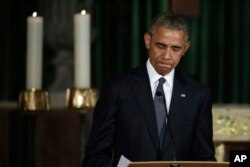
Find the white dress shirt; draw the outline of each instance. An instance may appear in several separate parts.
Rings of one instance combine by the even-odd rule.
[[[173,86],[174,79],[174,75],[175,69],[174,69],[170,72],[164,76],[161,75],[157,73],[148,58],[146,65],[147,69],[147,70],[149,77],[151,89],[153,99],[154,98],[157,87],[159,83],[159,79],[162,77],[163,77],[167,80],[166,81],[163,85],[163,87],[165,95],[166,104],[167,112],[169,112],[170,105],[171,101]]]

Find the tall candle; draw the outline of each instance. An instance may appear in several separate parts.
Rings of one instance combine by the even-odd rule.
[[[27,47],[26,76],[26,89],[33,89],[31,88],[37,89],[41,89],[42,85],[42,59],[43,39],[43,18],[38,16],[36,12],[35,11],[32,15],[27,18]]]
[[[89,88],[91,80],[90,75],[91,74],[90,67],[90,39],[90,14],[87,14],[84,10],[80,13],[74,15],[74,71],[75,85],[73,85],[77,88]]]

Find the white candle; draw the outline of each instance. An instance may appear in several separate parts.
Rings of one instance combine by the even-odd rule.
[[[73,85],[77,88],[89,88],[91,80],[90,75],[91,74],[90,67],[90,39],[90,14],[87,14],[84,10],[79,14],[75,14],[74,17],[74,71],[75,85]]]
[[[43,39],[43,18],[38,16],[36,12],[34,12],[33,15],[28,17],[27,20],[27,47],[26,76],[26,89],[41,89],[42,85],[42,59]]]

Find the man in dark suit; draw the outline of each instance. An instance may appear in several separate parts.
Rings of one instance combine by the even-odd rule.
[[[133,69],[126,74],[121,76],[108,84],[101,95],[94,111],[93,120],[93,124],[89,140],[86,147],[86,156],[83,163],[83,167],[107,167],[113,157],[112,163],[115,167],[122,155],[132,161],[149,161],[172,160],[187,160],[214,161],[214,146],[212,140],[212,104],[209,89],[205,86],[183,74],[175,69],[181,58],[190,46],[187,23],[182,16],[172,13],[163,13],[154,19],[150,31],[144,34],[144,39],[145,45],[148,50],[149,58],[145,65]]]

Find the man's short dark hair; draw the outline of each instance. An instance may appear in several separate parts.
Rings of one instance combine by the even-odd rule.
[[[181,30],[185,32],[186,32],[186,41],[190,40],[189,39],[189,29],[187,21],[185,17],[180,15],[176,13],[170,12],[164,12],[154,18],[150,29],[149,34],[153,34],[156,27],[158,27],[162,26],[169,29],[176,30]]]

